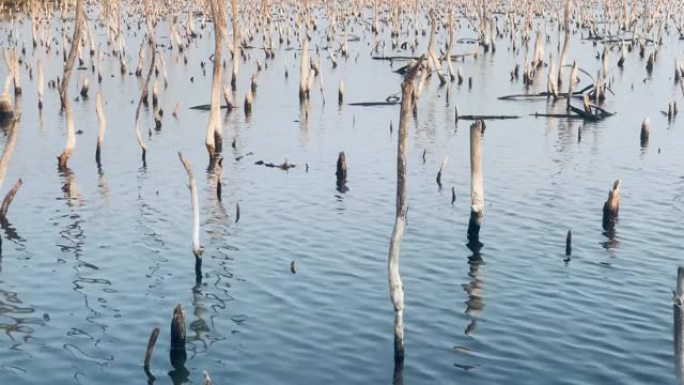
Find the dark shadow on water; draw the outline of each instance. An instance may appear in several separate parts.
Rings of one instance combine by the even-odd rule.
[[[618,248],[620,244],[619,239],[616,232],[615,223],[604,223],[604,230],[601,234],[607,238],[607,240],[601,243],[602,247],[608,251],[612,251]]]
[[[190,373],[185,367],[183,367],[179,369],[175,369],[169,372],[168,373],[168,374],[172,381],[173,385],[179,385],[190,382],[189,381],[189,377]]]

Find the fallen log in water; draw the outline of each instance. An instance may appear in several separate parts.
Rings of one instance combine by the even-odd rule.
[[[405,61],[416,60],[420,57],[412,56],[407,56],[398,55],[394,56],[372,56],[370,59],[378,61]],[[472,56],[477,57],[479,54],[479,52],[468,52],[466,53],[449,55],[451,60],[455,60],[464,58]]]
[[[507,95],[496,98],[502,100],[532,99],[539,98],[547,98],[556,96],[551,92],[542,92],[534,94],[519,94]],[[594,86],[593,84],[587,86],[583,89],[578,91],[573,92],[572,95],[574,97],[582,98],[585,92],[593,90]],[[569,93],[558,93],[557,97],[563,98],[567,98]]]
[[[211,109],[211,105],[209,104],[200,104],[202,105],[198,105],[190,107],[188,108],[192,110],[210,111]],[[238,107],[239,106],[233,105],[222,105],[217,108],[222,109],[227,109],[231,110]]]
[[[500,120],[517,119],[521,118],[521,116],[515,115],[460,115],[459,114],[458,119],[463,120],[469,120],[473,121],[482,120]]]
[[[266,163],[261,160],[254,162],[255,165],[262,165],[266,167],[273,168],[278,168],[286,171],[292,168],[296,167],[296,165],[288,163],[287,159],[282,164]]]
[[[348,103],[349,106],[360,106],[364,107],[385,106],[391,106],[400,104],[400,98],[394,95],[390,95],[392,96],[387,97],[384,102],[362,102]]]

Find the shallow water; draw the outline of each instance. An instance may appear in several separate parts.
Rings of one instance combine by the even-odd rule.
[[[133,119],[142,81],[131,74],[121,78],[117,60],[106,54],[102,85],[90,71],[74,71],[70,94],[76,98],[79,76],[91,77],[91,98],[73,102],[78,137],[68,176],[58,171],[55,159],[65,144],[65,124],[56,90],[46,89],[45,109],[38,113],[35,86],[22,66],[21,122],[18,140],[3,192],[20,176],[25,183],[11,206],[9,219],[16,234],[3,233],[0,280],[0,383],[35,384],[50,378],[53,383],[146,382],[141,363],[149,334],[154,327],[162,328],[151,366],[158,383],[169,383],[169,325],[174,305],[183,304],[187,317],[189,383],[199,383],[204,369],[219,383],[388,383],[537,384],[541,382],[638,384],[674,382],[671,290],[680,261],[684,188],[682,140],[684,136],[679,119],[671,123],[660,113],[672,97],[682,105],[679,88],[672,83],[672,61],[684,46],[675,35],[667,37],[650,79],[636,51],[630,54],[623,71],[617,68],[617,51],[611,52],[612,95],[603,107],[618,114],[600,123],[529,117],[528,113],[564,110],[545,101],[499,101],[497,96],[523,92],[521,81],[510,82],[509,72],[524,56],[511,54],[509,40],[498,39],[496,53],[455,63],[474,84],[450,85],[449,103],[435,76],[428,82],[409,132],[408,225],[401,252],[401,270],[406,292],[406,358],[402,373],[395,373],[392,351],[392,312],[386,276],[387,251],[394,218],[397,106],[369,108],[337,105],[337,84],[344,78],[346,102],[379,101],[399,91],[401,79],[386,62],[371,60],[372,35],[356,30],[363,40],[349,43],[352,54],[334,70],[322,50],[325,104],[316,82],[309,107],[301,110],[297,99],[299,64],[296,51],[282,45],[258,77],[259,88],[249,118],[239,108],[226,116],[223,202],[216,201],[214,182],[207,177],[204,138],[208,113],[187,108],[208,102],[214,35],[210,25],[189,49],[188,63],[162,47],[171,82],[159,95],[164,114],[162,130],[155,133],[151,110],[144,110],[142,130],[151,130],[146,168],[142,168]],[[475,255],[465,246],[469,201],[469,122],[453,123],[456,103],[461,114],[520,114],[522,119],[488,122],[484,137],[485,209],[481,253]],[[191,210],[186,174],[176,156],[182,150],[194,167],[200,192],[202,243],[205,248],[202,283],[196,286],[190,238]],[[601,226],[601,207],[615,178],[623,180],[622,208],[615,234],[606,235]],[[108,124],[100,173],[94,161],[97,124],[94,93],[103,90]],[[574,36],[569,57],[593,74],[601,67],[593,55],[603,48]],[[235,100],[241,104],[262,50],[249,50],[250,62],[242,62]],[[348,192],[336,190],[334,169],[338,151],[346,151],[349,167]],[[128,69],[134,72],[141,33],[134,27],[127,35]],[[654,124],[648,149],[639,148],[639,125],[647,115]],[[62,71],[61,46],[46,65],[46,80],[55,79]],[[257,160],[279,163],[285,159],[298,166],[288,172],[254,165]],[[563,263],[565,232],[573,230],[573,260]],[[449,157],[441,191],[434,180],[443,156]],[[16,28],[30,46],[30,28],[26,22]],[[530,91],[545,91],[546,69]],[[106,48],[106,36],[100,27],[94,32],[101,48]],[[557,49],[558,33],[552,33],[546,52]],[[164,23],[158,29],[159,43],[168,42]],[[478,49],[474,45],[456,44],[457,53]],[[177,101],[183,105],[177,120],[170,115]],[[476,37],[471,30],[459,29],[457,36]],[[235,204],[240,204],[241,219],[235,224]],[[71,197],[63,192],[63,184],[71,183]],[[314,42],[325,45],[322,35],[315,34]],[[458,200],[450,205],[452,185]],[[209,63],[203,76],[200,61]]]

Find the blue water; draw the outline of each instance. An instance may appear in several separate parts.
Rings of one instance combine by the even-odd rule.
[[[521,80],[511,81],[509,72],[524,61],[524,50],[513,54],[509,39],[498,38],[496,52],[458,62],[467,81],[440,89],[436,76],[428,81],[409,131],[408,194],[408,229],[402,244],[401,272],[406,292],[406,360],[396,372],[393,359],[393,311],[388,292],[386,258],[394,219],[398,106],[368,108],[337,104],[337,85],[344,78],[346,102],[381,101],[400,90],[401,77],[391,71],[404,64],[370,60],[374,40],[369,24],[352,21],[351,57],[334,68],[321,48],[323,95],[316,80],[308,107],[298,105],[299,59],[297,43],[278,45],[275,60],[264,60],[263,50],[246,50],[250,60],[242,61],[234,100],[241,106],[258,58],[269,66],[257,75],[258,87],[250,117],[240,108],[224,116],[223,200],[216,199],[215,182],[205,171],[207,159],[204,138],[208,114],[188,107],[209,102],[213,32],[211,23],[187,49],[188,65],[176,52],[160,47],[168,68],[169,88],[161,86],[160,103],[165,112],[161,131],[155,132],[151,109],[144,108],[141,127],[148,142],[147,166],[143,168],[134,130],[134,113],[143,81],[132,74],[122,77],[100,26],[94,31],[99,49],[105,50],[102,85],[90,71],[74,70],[69,97],[76,98],[80,76],[91,78],[90,99],[72,102],[77,130],[81,130],[67,175],[57,170],[56,158],[65,144],[65,122],[56,90],[46,88],[45,110],[37,111],[35,60],[44,59],[47,81],[62,75],[60,20],[50,23],[57,41],[48,57],[30,47],[30,25],[24,14],[13,38],[26,47],[25,63],[33,63],[33,81],[26,66],[21,67],[23,90],[18,138],[2,194],[21,176],[24,184],[10,208],[9,221],[17,236],[3,233],[0,279],[0,384],[146,382],[142,362],[148,337],[154,327],[162,328],[150,368],[159,383],[184,380],[169,377],[169,325],[175,304],[183,304],[187,319],[189,383],[199,384],[205,369],[217,383],[319,384],[326,382],[364,383],[559,384],[659,384],[675,382],[672,327],[672,293],[682,250],[684,184],[681,116],[670,122],[660,113],[671,99],[684,106],[681,90],[673,81],[673,62],[684,46],[675,34],[665,37],[651,78],[636,50],[629,54],[623,71],[616,66],[618,51],[611,51],[610,74],[612,91],[603,107],[618,114],[600,123],[528,116],[535,112],[564,112],[562,101],[498,101],[497,96],[525,92]],[[469,121],[454,122],[455,104],[461,114],[517,114],[521,119],[488,122],[483,141],[485,212],[479,256],[465,247],[469,205]],[[196,285],[191,244],[191,209],[187,178],[176,152],[187,154],[197,176],[204,257],[202,282]],[[601,224],[601,208],[614,179],[623,183],[620,217],[614,234],[605,234]],[[593,56],[603,48],[582,39],[574,33],[569,58],[594,75],[602,66]],[[108,123],[101,172],[93,162],[97,129],[94,94],[102,89]],[[134,22],[126,33],[128,68],[133,73],[142,35]],[[347,192],[337,191],[334,172],[338,151],[346,151],[349,169]],[[654,124],[648,148],[639,148],[639,129],[647,115]],[[549,21],[546,52],[559,49],[556,25]],[[324,22],[312,35],[311,52],[326,45]],[[253,164],[257,161],[280,163],[285,160],[297,166],[287,172]],[[573,259],[564,263],[565,232],[573,230]],[[411,52],[390,49],[389,29],[383,26],[384,54],[407,55]],[[440,190],[434,179],[445,155],[449,158]],[[546,67],[528,92],[545,91]],[[473,44],[456,44],[456,53],[483,51]],[[168,44],[168,28],[161,22],[157,35],[159,43]],[[464,19],[456,37],[476,37]],[[437,46],[443,47],[448,35],[440,29]],[[170,115],[177,101],[182,104],[177,120]],[[418,53],[425,49],[427,37],[419,35]],[[6,20],[0,27],[6,37],[12,27]],[[0,67],[0,79],[6,79],[7,67]],[[451,205],[452,185],[458,199]],[[418,28],[429,28],[423,16]],[[261,33],[251,44],[261,46]]]

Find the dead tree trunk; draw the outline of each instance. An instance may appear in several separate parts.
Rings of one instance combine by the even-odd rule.
[[[619,212],[620,202],[621,184],[621,180],[619,179],[614,182],[613,188],[609,192],[608,198],[603,207],[603,228],[607,230],[613,228],[617,220]]]
[[[572,0],[565,0],[564,7],[564,39],[563,46],[559,60],[558,77],[557,85],[560,90],[563,80],[562,78],[563,74],[563,69],[567,56],[569,47],[570,39],[570,20],[571,14]]]
[[[684,381],[684,267],[679,265],[677,272],[677,276],[676,291],[673,292],[674,296],[673,310],[674,312],[674,350],[676,373],[679,385]]]
[[[144,358],[144,366],[145,370],[149,370],[150,363],[154,348],[158,337],[160,332],[160,328],[155,328],[152,332],[149,339]]]
[[[103,108],[102,95],[101,91],[98,91],[96,95],[96,112],[98,119],[99,124],[99,128],[96,147],[96,153],[95,155],[97,167],[101,169],[101,148],[104,138],[106,127],[106,121]]]
[[[210,164],[214,164],[217,156],[222,150],[222,129],[220,117],[220,106],[222,74],[222,50],[223,34],[226,28],[224,2],[219,0],[210,0],[211,9],[214,20],[215,44],[213,63],[213,73],[211,93],[211,100],[210,115],[206,134],[205,143],[210,159]]]
[[[147,146],[140,131],[139,121],[142,108],[147,98],[150,80],[154,71],[154,67],[156,59],[156,52],[155,33],[153,23],[148,18],[147,22],[148,38],[147,39],[152,51],[150,65],[136,110],[135,119],[135,123],[136,137],[142,151],[142,156],[143,167],[146,167],[146,156]]]
[[[20,177],[9,191],[2,202],[2,204],[0,207],[0,220],[7,220],[7,213],[10,205],[19,189],[20,189],[23,183],[22,179]]]
[[[200,244],[199,232],[200,218],[198,198],[197,188],[195,178],[191,167],[188,161],[180,151],[178,154],[179,158],[185,169],[188,175],[191,194],[192,210],[193,214],[192,229],[192,243],[193,253],[195,257],[195,267],[196,277],[199,281],[201,277],[202,251]]]
[[[186,348],[185,315],[182,307],[179,303],[174,310],[173,316],[170,329],[171,330],[170,349],[170,363],[176,370],[183,371],[185,370],[184,364],[185,364],[187,357]]]
[[[238,22],[239,15],[238,0],[231,0],[232,18],[233,40],[232,72],[231,83],[232,90],[236,90],[236,84],[239,66],[239,31],[239,20]]]
[[[470,126],[470,152],[471,174],[471,210],[467,234],[469,244],[478,248],[481,244],[479,241],[479,233],[483,218],[484,201],[483,180],[481,152],[481,138],[483,127],[483,121],[477,121]]]
[[[81,41],[82,29],[84,18],[83,0],[76,0],[75,21],[74,32],[72,38],[72,45],[69,52],[66,63],[64,67],[63,76],[59,89],[62,108],[64,108],[66,103],[68,87],[74,63],[78,54],[79,46]]]
[[[408,127],[412,111],[414,81],[418,71],[425,57],[421,57],[413,67],[409,68],[402,84],[402,98],[398,138],[397,161],[396,216],[389,249],[388,264],[388,272],[389,290],[395,313],[394,328],[394,353],[395,361],[403,361],[404,355],[404,326],[403,321],[404,299],[404,291],[399,269],[399,259],[401,242],[406,224],[406,215],[408,208],[406,197],[407,186],[406,182],[407,174],[406,170],[408,146]]]
[[[61,171],[67,168],[68,160],[73,152],[76,142],[75,130],[73,118],[73,113],[71,103],[68,99],[63,99],[62,101],[66,119],[67,131],[67,142],[63,152],[59,155],[58,160],[58,166]]]

